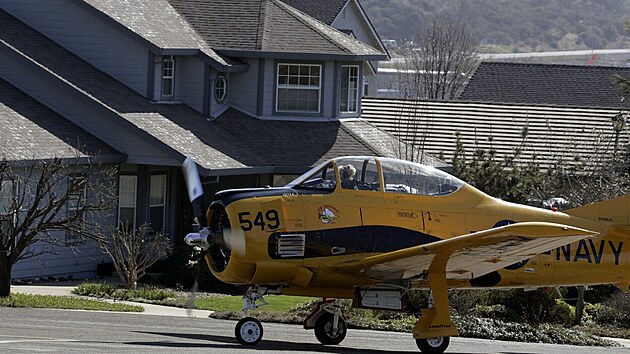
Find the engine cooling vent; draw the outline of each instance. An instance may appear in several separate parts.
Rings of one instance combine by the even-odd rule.
[[[305,234],[280,234],[277,240],[277,248],[276,252],[277,256],[281,258],[292,257],[303,257],[305,250]]]

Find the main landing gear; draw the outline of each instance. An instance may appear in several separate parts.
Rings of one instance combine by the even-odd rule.
[[[319,302],[313,312],[308,316],[304,322],[304,329],[314,329],[315,335],[321,344],[328,345],[335,345],[339,344],[344,340],[347,333],[347,327],[346,322],[342,315],[342,308],[338,301],[332,299],[328,300],[324,299],[323,301]]]
[[[347,330],[346,322],[342,315],[342,308],[338,301],[330,299],[319,302],[313,312],[308,316],[304,322],[304,329],[314,329],[315,335],[319,342],[325,345],[336,345],[342,342],[346,336]],[[247,291],[243,297],[243,318],[237,324],[235,328],[235,336],[238,342],[244,345],[257,345],[261,340],[264,333],[262,323],[255,318],[247,315],[248,311],[268,304],[263,297],[266,293],[279,293],[278,290],[271,290],[265,287],[251,286]]]

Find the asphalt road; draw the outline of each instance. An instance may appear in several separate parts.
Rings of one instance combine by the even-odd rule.
[[[264,324],[264,338],[257,347],[240,346],[234,338],[234,322],[204,318],[193,318],[100,312],[9,308],[0,308],[0,353],[38,353],[42,352],[85,353],[263,353],[337,353],[362,354],[402,352],[415,353],[419,352],[410,334],[361,330],[349,330],[345,341],[340,346],[323,346],[318,343],[312,331],[306,331],[299,326],[268,323]],[[448,353],[561,353],[574,354],[599,352],[604,353],[630,353],[630,348],[600,348],[522,343],[456,338],[452,338]]]

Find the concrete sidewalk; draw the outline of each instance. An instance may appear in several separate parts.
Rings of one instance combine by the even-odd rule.
[[[179,317],[208,317],[213,311],[179,308],[170,306],[166,306],[125,301],[116,301],[109,299],[91,298],[96,300],[121,303],[133,305],[138,305],[144,307],[144,311],[139,313],[135,312],[132,313],[147,315],[155,315]],[[72,291],[78,283],[74,284],[71,282],[65,282],[63,283],[43,283],[36,285],[11,285],[11,291],[15,293],[43,295],[65,296],[74,297],[80,297],[72,293]]]

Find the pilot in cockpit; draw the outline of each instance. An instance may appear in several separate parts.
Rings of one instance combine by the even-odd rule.
[[[356,174],[356,168],[350,164],[343,166],[339,167],[339,172],[341,180],[341,187],[345,189],[357,189],[357,181],[354,179]]]

